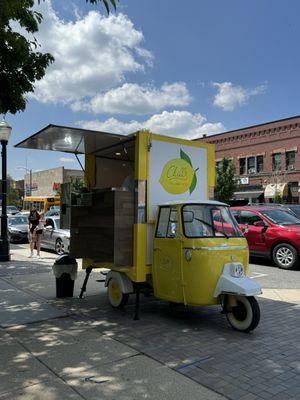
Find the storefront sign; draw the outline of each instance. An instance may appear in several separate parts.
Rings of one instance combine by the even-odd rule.
[[[249,183],[249,177],[243,177],[241,178],[240,179],[240,184],[243,185],[248,185]]]

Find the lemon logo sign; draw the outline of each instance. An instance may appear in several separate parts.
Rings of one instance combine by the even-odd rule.
[[[190,157],[180,148],[180,158],[173,159],[167,162],[164,166],[159,181],[162,186],[168,193],[173,194],[180,194],[185,193],[188,189],[191,195],[195,189],[197,184],[197,180],[196,173],[198,169],[194,170],[192,164]]]

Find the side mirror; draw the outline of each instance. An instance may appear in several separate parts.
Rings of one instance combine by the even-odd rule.
[[[264,227],[267,225],[263,222],[265,221],[255,221],[253,224],[254,226],[259,227]]]
[[[50,225],[48,225],[44,228],[48,231],[52,231],[53,229],[54,228]]]
[[[248,233],[249,231],[249,229],[248,224],[245,224],[245,226],[243,230],[243,233]]]

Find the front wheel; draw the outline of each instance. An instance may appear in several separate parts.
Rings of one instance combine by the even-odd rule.
[[[127,304],[129,298],[129,294],[125,293],[123,293],[118,280],[115,278],[111,278],[108,283],[107,289],[108,297],[110,303],[113,308],[121,308]]]
[[[244,332],[250,332],[256,328],[260,320],[260,309],[257,300],[252,296],[247,297],[243,296],[236,296],[236,306],[231,307],[229,312],[226,313],[227,319],[232,328],[239,331]]]

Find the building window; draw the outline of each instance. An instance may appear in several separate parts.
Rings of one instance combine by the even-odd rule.
[[[286,170],[289,171],[296,169],[295,168],[295,151],[288,151],[290,152],[286,152]]]
[[[239,170],[240,175],[242,175],[246,174],[246,158],[240,158],[239,163]]]
[[[248,174],[254,174],[256,172],[255,163],[255,157],[249,157],[247,160],[247,164]]]
[[[263,156],[261,155],[259,156],[257,156],[257,173],[259,173],[263,172]]]
[[[281,153],[276,153],[272,155],[272,170],[275,171],[280,171],[281,169]]]

